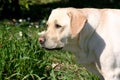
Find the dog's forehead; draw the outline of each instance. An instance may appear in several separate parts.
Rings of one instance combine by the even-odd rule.
[[[54,22],[56,20],[62,23],[66,22],[64,20],[67,20],[68,19],[67,10],[66,9],[54,9],[54,10],[53,9],[48,19],[48,21],[46,22],[51,23],[51,22]],[[64,22],[63,21],[64,21]]]
[[[49,17],[50,20],[54,19],[58,19],[66,17],[67,13],[66,10],[62,9],[56,9],[52,10],[52,11]]]

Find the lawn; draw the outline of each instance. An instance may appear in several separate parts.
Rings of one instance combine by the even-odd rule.
[[[69,52],[63,51],[47,51],[41,48],[39,43],[38,42],[39,32],[45,29],[43,25],[45,21],[32,23],[21,19],[18,22],[13,20],[14,21],[1,21],[0,24],[0,80],[98,80],[100,79],[96,76],[90,73],[83,67],[75,62],[75,59],[73,54]]]

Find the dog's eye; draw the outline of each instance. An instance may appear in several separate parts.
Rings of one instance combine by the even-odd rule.
[[[62,26],[58,24],[55,25],[56,28],[60,28]]]

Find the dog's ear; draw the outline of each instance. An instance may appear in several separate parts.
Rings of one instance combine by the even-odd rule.
[[[78,33],[79,35],[79,33],[82,29],[84,27],[85,23],[87,20],[86,16],[80,11],[79,11],[75,9],[72,9],[68,11],[68,16],[70,17],[71,21],[70,26],[71,24],[71,35],[73,38],[77,36]]]

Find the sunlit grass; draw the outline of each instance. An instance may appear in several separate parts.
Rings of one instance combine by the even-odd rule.
[[[29,25],[24,24],[12,25],[8,25],[7,22],[0,22],[0,80],[99,80],[98,77],[90,73],[83,67],[77,64],[74,59],[74,55],[68,52],[64,51],[47,51],[41,48],[38,42],[38,33],[43,30],[43,28],[40,24],[39,26],[41,27],[37,28],[32,25],[32,27],[28,27]]]

